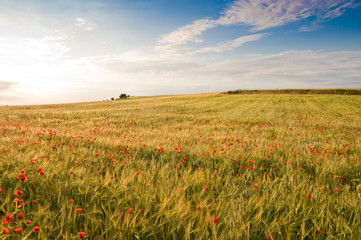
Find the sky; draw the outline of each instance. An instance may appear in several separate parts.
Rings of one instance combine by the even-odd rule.
[[[240,89],[324,88],[334,88],[338,87],[361,88],[361,0],[170,0],[28,0],[24,1],[0,0],[0,105],[24,105],[81,102],[106,100],[124,93],[134,96],[142,96],[217,92]]]

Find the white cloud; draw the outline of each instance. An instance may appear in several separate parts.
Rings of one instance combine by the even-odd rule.
[[[97,25],[97,24],[89,22],[86,19],[82,18],[76,18],[75,26],[80,27],[84,29],[89,31],[94,30]]]
[[[0,80],[0,92],[3,92],[7,91],[13,87],[16,83],[7,81]]]
[[[81,26],[85,25],[86,22],[85,19],[81,18],[76,18],[76,22],[75,25],[80,27]]]
[[[196,51],[196,53],[200,53],[215,52],[220,53],[222,52],[231,50],[238,47],[242,46],[244,43],[258,40],[262,38],[265,34],[255,34],[251,35],[243,36],[233,40],[224,41],[219,43],[215,46],[203,48]]]
[[[0,37],[0,63],[10,65],[24,65],[31,66],[38,63],[51,61],[56,62],[61,59],[66,58],[66,55],[71,49],[60,42],[64,39],[58,36],[45,36],[40,39],[34,38],[11,36],[7,36],[5,37]]]
[[[167,59],[161,60],[152,60],[152,58],[135,62],[126,62],[122,60],[112,59],[108,59],[102,62],[102,66],[112,71],[121,78],[127,77],[135,80],[131,85],[136,85],[141,88],[147,86],[149,95],[157,93],[157,89],[164,88],[168,89],[168,94],[179,93],[222,91],[233,89],[246,88],[250,89],[259,88],[279,88],[322,87],[360,87],[361,71],[361,51],[316,52],[310,51],[287,51],[281,53],[263,56],[255,56],[250,59],[218,62],[208,62],[197,57],[186,60]],[[140,84],[142,78],[145,85]]]
[[[361,71],[361,51],[314,52],[312,51],[287,51],[276,54],[259,57],[249,60],[221,62],[207,65],[208,66],[199,73],[206,72],[211,75],[216,76],[222,79],[228,79],[229,88],[288,88],[311,87],[360,87]]]
[[[1,93],[0,104],[13,104],[20,103],[24,104],[64,102],[64,96],[70,89],[83,87],[85,83],[89,84],[93,81],[98,80],[102,74],[97,66],[85,58],[75,59],[67,55],[71,49],[64,44],[61,37],[55,36],[46,36],[42,38],[30,38],[11,36],[6,37],[0,37],[0,78],[17,85],[8,85],[0,84],[0,87],[8,86],[6,91]],[[69,101],[75,101],[85,96],[78,96],[74,94]],[[96,71],[99,75],[94,74]]]
[[[330,20],[343,14],[346,8],[352,8],[358,6],[355,1],[343,0],[296,0],[298,1],[290,0],[263,0],[257,1],[239,0],[235,2],[227,9],[223,12],[222,16],[218,19],[217,23],[221,25],[242,24],[253,26],[252,30],[257,31],[284,25],[288,23],[297,21],[308,18],[312,16],[316,18],[315,22],[322,22]]]
[[[168,34],[164,35],[159,39],[158,43],[163,44],[183,44],[189,42],[202,42],[202,39],[199,38],[199,35],[204,31],[208,29],[212,28],[216,26],[216,24],[214,20],[205,19],[201,19],[195,21],[191,24],[181,27],[174,31]]]
[[[193,21],[192,23],[179,28],[170,33],[161,36],[158,42],[160,49],[165,49],[169,52],[177,52],[177,49],[189,42],[204,42],[200,37],[203,32],[207,30],[218,26],[237,25],[243,25],[250,26],[252,31],[259,31],[280,26],[305,19],[312,17],[316,18],[314,19],[309,26],[302,26],[299,31],[312,31],[319,28],[319,24],[342,15],[347,8],[354,8],[360,5],[353,0],[296,0],[259,0],[255,1],[247,0],[237,0],[231,4],[228,8],[223,11],[218,19],[214,20],[206,18]]]

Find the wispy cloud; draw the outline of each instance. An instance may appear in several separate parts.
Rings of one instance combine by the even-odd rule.
[[[77,26],[89,31],[94,30],[97,25],[97,24],[90,22],[89,23],[86,19],[82,18],[76,18],[75,26]]]
[[[241,88],[275,88],[298,87],[338,87],[342,86],[355,87],[360,87],[359,79],[361,79],[361,51],[348,51],[326,52],[304,51],[285,51],[277,54],[258,56],[245,60],[222,61],[213,63],[202,61],[198,58],[185,60],[157,60],[147,59],[134,62],[126,62],[123,60],[109,58],[102,62],[102,66],[116,72],[121,75],[126,74],[132,74],[132,76],[145,76],[149,79],[181,79],[181,85],[185,87],[183,89],[186,93],[188,87],[194,87],[199,84],[204,87],[203,92],[218,90],[234,89]],[[209,87],[201,83],[206,77]],[[176,86],[178,85],[175,81],[170,82]],[[157,87],[156,83],[150,90]],[[197,83],[193,83],[195,78]]]
[[[314,22],[324,22],[342,15],[347,8],[353,8],[359,5],[353,0],[326,0],[328,1],[320,0],[300,0],[296,1],[292,0],[262,0],[258,1],[238,0],[232,4],[229,8],[224,11],[222,15],[217,21],[218,24],[223,25],[243,24],[245,25],[252,26],[252,31],[258,31],[274,27],[276,27],[311,17],[311,16],[315,18]]]
[[[29,66],[46,62],[57,62],[62,59],[66,58],[66,54],[72,49],[63,44],[62,45],[63,38],[59,36],[45,36],[40,39],[38,38],[31,38],[12,36],[7,38],[3,37],[0,37],[0,63],[7,65],[18,65]]]
[[[283,88],[306,87],[360,87],[361,71],[361,51],[313,52],[315,51],[288,51],[259,57],[249,60],[220,62],[208,65],[203,71],[223,79],[228,79],[229,88]]]
[[[221,13],[219,18],[215,20],[206,18],[193,21],[192,23],[179,28],[167,34],[161,36],[158,43],[160,49],[176,52],[181,46],[191,42],[203,42],[201,35],[205,31],[218,26],[237,25],[242,25],[249,26],[251,31],[259,31],[281,26],[294,22],[310,18],[315,18],[308,26],[304,26],[299,29],[301,31],[312,31],[318,29],[320,24],[335,18],[343,14],[347,8],[354,8],[361,5],[354,0],[296,0],[261,0],[257,1],[245,0],[237,0],[231,4]],[[228,41],[219,43],[216,47],[208,48],[197,52],[218,52],[232,47],[233,42],[236,46],[238,41],[242,42],[241,38],[236,41]]]
[[[233,40],[224,41],[219,43],[215,46],[207,47],[200,49],[195,52],[199,53],[203,53],[212,52],[220,53],[222,52],[231,50],[238,47],[242,46],[244,43],[258,40],[262,38],[266,34],[255,34],[251,35],[243,36]]]
[[[16,83],[8,81],[4,81],[0,80],[0,92],[3,92],[8,90],[13,87]]]
[[[213,20],[205,19],[201,19],[195,21],[188,25],[183,26],[172,32],[168,34],[164,35],[159,39],[158,43],[163,44],[183,44],[189,42],[202,42],[202,39],[199,38],[199,34],[200,35],[205,31],[216,26],[217,25],[215,21]]]

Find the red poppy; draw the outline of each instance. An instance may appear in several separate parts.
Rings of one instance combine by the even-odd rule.
[[[3,229],[3,234],[9,234],[11,232],[7,229]]]
[[[209,187],[208,186],[204,186],[205,191],[206,190],[209,190]]]
[[[40,231],[40,227],[39,226],[35,226],[33,229],[33,231],[37,232]]]
[[[318,234],[321,234],[322,232],[322,230],[317,230]]]
[[[308,194],[307,197],[307,199],[310,199],[311,198],[311,194]]]
[[[75,210],[79,213],[83,212],[82,211],[82,210],[83,209],[79,208]]]
[[[134,211],[134,210],[130,208],[131,209],[126,210],[129,212],[127,213],[133,213]]]
[[[16,231],[15,232],[18,234],[20,234],[22,232],[22,228],[18,228],[14,230]]]
[[[23,217],[23,213],[20,213],[17,215],[18,219],[22,219]]]
[[[33,222],[29,220],[28,221],[27,219],[26,224],[31,224]]]
[[[199,206],[197,206],[197,210],[200,210],[202,208]]]
[[[78,234],[80,239],[81,237],[81,239],[85,236],[85,232],[79,232]]]
[[[219,222],[218,218],[214,217],[213,216],[212,220],[214,223],[218,223]]]
[[[69,203],[73,203],[74,201],[74,199],[69,199]]]
[[[16,190],[14,194],[16,196],[21,195],[23,192],[19,190]]]

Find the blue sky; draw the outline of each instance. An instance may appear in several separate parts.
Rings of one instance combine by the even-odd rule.
[[[361,0],[355,0],[232,0],[107,0],[57,0],[49,1],[35,0],[21,1],[2,0],[0,7],[0,105],[61,103],[103,100],[118,96],[123,92],[134,96],[215,92],[239,89],[360,87],[361,85]]]

